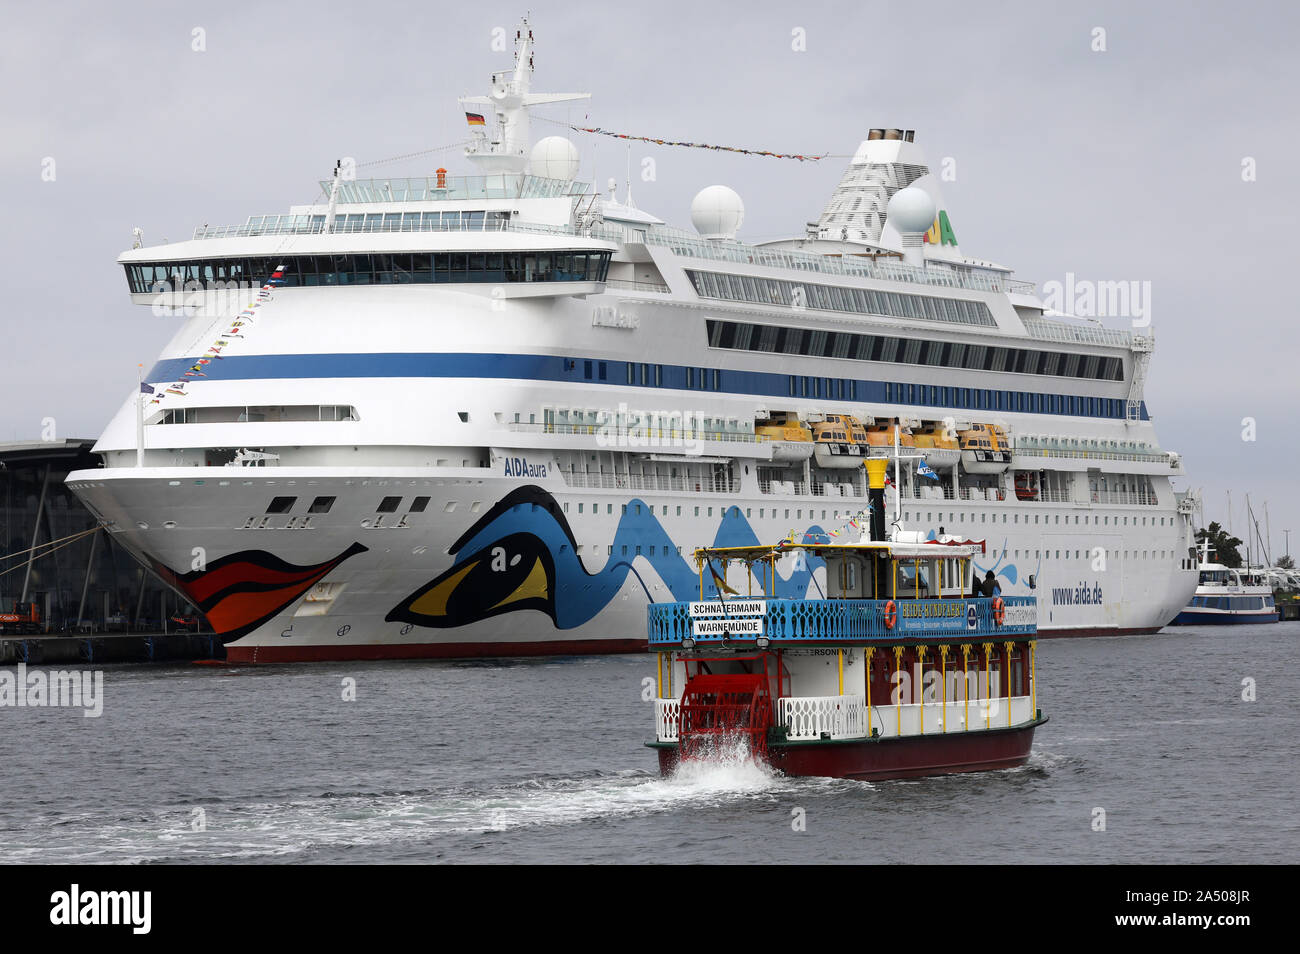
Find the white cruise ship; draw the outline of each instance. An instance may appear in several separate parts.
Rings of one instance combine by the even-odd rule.
[[[1152,337],[1050,314],[1034,285],[961,252],[938,186],[909,130],[871,129],[819,220],[788,240],[752,245],[736,240],[744,208],[730,188],[703,188],[692,205],[693,230],[681,229],[578,180],[578,150],[564,137],[530,138],[529,107],[586,95],[531,93],[533,37],[522,24],[512,67],[495,74],[488,96],[463,99],[474,135],[461,171],[413,179],[353,179],[337,168],[320,201],[230,227],[198,229],[191,241],[130,249],[120,257],[134,302],[184,314],[142,389],[118,409],[95,447],[104,467],[70,474],[69,485],[126,545],[203,611],[236,662],[645,651],[646,601],[687,599],[699,587],[692,549],[851,533],[868,505],[862,457],[904,448],[886,518],[905,532],[987,541],[980,576],[992,569],[1004,594],[1037,594],[1043,636],[1155,632],[1186,606],[1198,583],[1190,523],[1195,502],[1170,484],[1183,473],[1178,455],[1161,450],[1141,395]],[[800,596],[826,585],[819,561],[777,566],[781,595]]]

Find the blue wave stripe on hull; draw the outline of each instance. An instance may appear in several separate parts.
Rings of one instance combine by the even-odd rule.
[[[600,571],[587,571],[583,560],[575,554],[562,527],[546,509],[525,504],[507,510],[468,540],[456,556],[456,566],[479,557],[503,537],[518,533],[532,534],[548,548],[554,562],[558,589],[564,596],[556,601],[556,625],[562,629],[576,628],[592,619],[614,599],[629,573],[637,573],[632,564],[639,557],[645,560],[664,583],[676,602],[699,597],[699,577],[686,546],[679,557],[675,543],[644,501],[632,497],[616,529],[612,549]],[[759,544],[758,536],[737,506],[725,510],[712,545],[729,547]],[[786,598],[804,597],[812,583],[813,572],[825,564],[820,558],[810,558],[802,569],[792,569],[787,577],[777,576],[777,594]],[[729,583],[743,595],[748,589],[743,576],[733,568]],[[706,598],[716,597],[716,588],[706,572],[704,594]],[[755,589],[761,587],[763,580],[755,580]]]

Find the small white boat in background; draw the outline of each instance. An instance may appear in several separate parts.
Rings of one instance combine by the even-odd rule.
[[[1222,564],[1210,561],[1208,540],[1201,547],[1202,558],[1199,564],[1199,582],[1193,599],[1175,619],[1171,625],[1224,625],[1278,622],[1279,616],[1267,570],[1252,568],[1230,568]]]

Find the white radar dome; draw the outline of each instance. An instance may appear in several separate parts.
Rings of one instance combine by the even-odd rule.
[[[572,181],[578,174],[580,162],[578,150],[569,140],[561,136],[551,136],[539,140],[534,146],[530,155],[530,173],[536,176],[567,181]]]
[[[714,185],[701,190],[694,198],[691,205],[691,219],[694,227],[705,239],[734,239],[744,219],[744,205],[738,193],[725,185]]]
[[[936,214],[936,204],[928,192],[918,187],[910,186],[896,192],[889,202],[887,208],[887,220],[901,234],[926,232],[932,227]]]

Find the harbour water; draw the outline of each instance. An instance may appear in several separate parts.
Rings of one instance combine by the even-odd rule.
[[[1293,862],[1300,847],[1293,795],[1300,786],[1300,679],[1293,661],[1300,623],[1272,625],[1167,630],[1157,636],[1041,641],[1038,652],[1040,705],[1052,720],[1038,731],[1029,764],[1011,771],[878,783],[782,778],[738,759],[698,766],[671,780],[657,777],[654,754],[641,745],[653,732],[652,704],[643,700],[643,678],[654,673],[650,656],[621,656],[491,662],[247,666],[104,666],[103,715],[88,719],[76,708],[0,708],[0,861],[40,863],[724,862],[1190,863]],[[355,679],[355,701],[343,700],[348,679]]]

